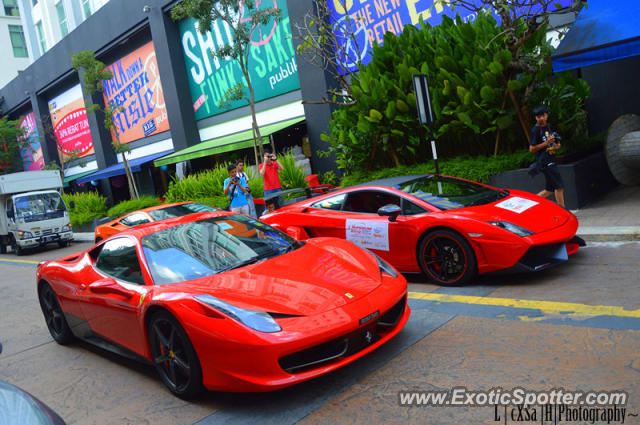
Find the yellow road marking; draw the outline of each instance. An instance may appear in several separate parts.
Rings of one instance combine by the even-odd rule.
[[[8,259],[0,259],[0,262],[13,262],[18,263],[35,264],[39,264],[39,261],[26,260]]]
[[[518,308],[531,309],[539,310],[546,314],[561,314],[567,316],[574,316],[578,317],[591,316],[614,316],[621,317],[640,318],[640,309],[634,310],[627,310],[619,306],[590,305],[575,303],[531,300],[472,296],[431,293],[409,292],[409,299],[415,299],[435,301],[445,303],[457,303]]]

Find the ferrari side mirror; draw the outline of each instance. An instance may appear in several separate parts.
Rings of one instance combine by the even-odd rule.
[[[401,214],[401,209],[398,205],[394,204],[387,204],[378,209],[377,214],[380,216],[385,216],[389,217],[389,221],[391,222],[395,222],[397,218],[397,216]]]

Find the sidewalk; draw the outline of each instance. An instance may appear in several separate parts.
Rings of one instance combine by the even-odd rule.
[[[579,218],[579,228],[577,234],[587,241],[640,241],[640,186],[630,187],[620,185],[595,203],[588,205],[582,209],[571,211]]]
[[[577,234],[588,242],[623,241],[640,241],[640,186],[630,187],[620,185],[600,200],[581,209],[571,211],[579,218],[579,228]],[[74,240],[82,242],[93,242],[94,233],[74,233]]]

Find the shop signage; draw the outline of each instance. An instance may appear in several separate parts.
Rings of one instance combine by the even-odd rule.
[[[224,59],[212,58],[211,52],[228,43],[233,43],[232,32],[226,23],[219,21],[212,22],[212,30],[202,35],[198,29],[198,21],[194,19],[185,19],[179,23],[181,40],[189,82],[192,102],[197,120],[222,113],[226,111],[247,105],[247,100],[233,101],[228,109],[219,109],[220,103],[228,89],[245,79],[236,60],[230,58]],[[280,20],[271,22],[254,30],[250,48],[249,71],[251,81],[254,89],[256,102],[286,93],[300,88],[288,14],[285,0],[271,0],[259,2],[260,8],[278,7],[283,11]],[[246,89],[246,97],[250,97]]]

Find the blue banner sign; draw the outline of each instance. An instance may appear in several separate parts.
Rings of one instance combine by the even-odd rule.
[[[462,20],[466,22],[474,20],[477,14],[460,6],[454,8],[455,0],[326,0],[331,13],[331,21],[338,38],[344,40],[343,49],[348,52],[347,56],[352,58],[359,57],[363,65],[370,62],[373,43],[383,44],[384,33],[389,32],[398,35],[402,32],[405,25],[410,24],[416,26],[423,20],[433,26],[440,25],[443,16],[455,18],[458,13]],[[350,37],[346,37],[340,34],[344,20],[348,16],[357,23],[356,42],[351,41]],[[357,71],[357,64],[353,61],[345,64],[348,72]],[[553,4],[558,4],[563,7],[570,7],[572,0],[559,0]],[[499,21],[498,16],[494,15]]]

